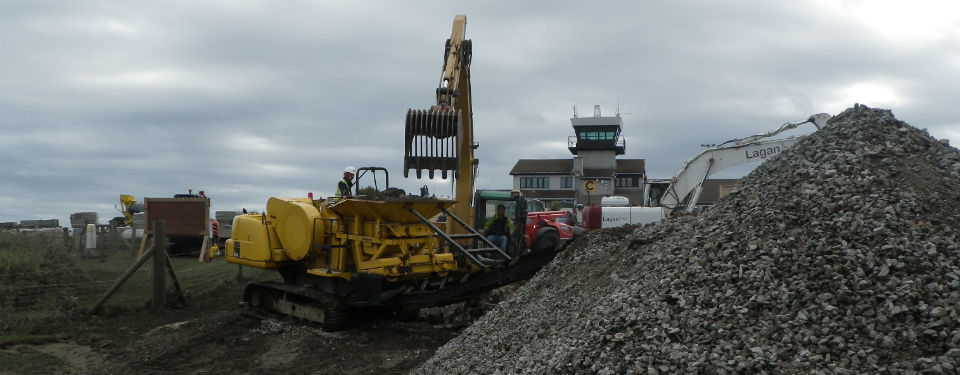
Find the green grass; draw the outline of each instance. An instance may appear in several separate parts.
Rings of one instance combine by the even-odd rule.
[[[75,251],[69,251],[61,238],[38,238],[15,232],[0,232],[0,346],[15,343],[32,341],[62,331],[64,327],[89,318],[86,312],[123,273],[134,264],[137,258],[136,249],[103,250],[98,258],[82,257]],[[189,304],[193,298],[199,298],[236,279],[239,266],[225,262],[222,258],[200,264],[195,256],[172,256],[171,262]],[[98,311],[99,317],[109,317],[145,309],[150,306],[153,287],[152,260],[147,260]],[[265,278],[276,277],[275,272],[248,269],[244,270],[245,277]],[[168,291],[168,302],[174,301],[172,282],[164,270]]]
[[[171,263],[181,287],[187,294],[197,295],[214,289],[220,281],[233,280],[237,273],[237,266],[218,259],[200,264],[195,257],[172,256]],[[137,260],[137,256],[126,252],[117,252],[108,255],[101,259],[87,259],[78,261],[78,270],[92,280],[98,280],[100,287],[95,289],[101,293],[82,293],[77,300],[82,306],[89,307]],[[105,307],[130,307],[145,306],[151,302],[153,286],[153,260],[148,260],[121,287],[108,301]],[[173,290],[172,280],[165,274],[168,290]]]
[[[74,313],[78,306],[75,298],[70,293],[69,286],[82,285],[87,282],[86,276],[76,270],[75,259],[64,254],[64,242],[57,236],[37,236],[27,233],[5,232],[0,234],[0,332],[4,332],[3,337],[32,332],[36,328],[40,328],[52,321]]]
[[[226,306],[232,302],[232,295],[243,286],[236,281],[239,267],[220,258],[200,264],[195,256],[173,256],[170,260],[189,306],[182,311],[168,310],[154,313],[149,310],[153,290],[152,260],[148,260],[133,275],[103,306],[94,317],[86,313],[89,308],[137,259],[135,244],[131,242],[126,248],[102,250],[99,257],[81,257],[79,252],[69,250],[69,242],[58,236],[36,236],[28,233],[0,232],[0,374],[52,374],[65,363],[57,357],[19,344],[28,345],[55,342],[65,337],[105,336],[122,348],[139,338],[142,333],[169,319],[186,318],[212,306]],[[243,274],[245,281],[280,280],[275,271],[245,268]],[[176,301],[171,280],[164,270],[168,289],[167,302]]]
[[[27,347],[19,347],[15,353],[4,352],[0,351],[0,367],[4,373],[25,374],[51,374],[53,369],[64,364],[62,360],[55,356],[47,353],[43,353]]]

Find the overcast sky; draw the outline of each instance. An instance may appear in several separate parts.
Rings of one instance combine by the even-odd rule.
[[[477,188],[511,188],[510,168],[521,158],[570,158],[566,145],[574,106],[585,115],[598,103],[606,115],[622,112],[627,158],[646,158],[649,177],[669,178],[704,145],[757,133],[822,112],[835,114],[857,103],[892,109],[897,118],[960,145],[960,12],[955,1],[846,1],[842,0],[724,1],[478,1],[469,3],[452,1],[29,1],[0,1],[0,221],[57,218],[66,226],[71,212],[98,211],[102,223],[119,214],[114,209],[120,193],[142,197],[168,197],[191,189],[207,191],[215,210],[262,209],[269,196],[331,195],[345,165],[388,167],[392,184],[411,191],[427,183],[435,193],[448,194],[450,184],[402,178],[404,112],[409,108],[425,109],[435,103],[444,43],[456,14],[467,14],[467,37],[473,40],[472,74],[475,130],[480,165]]]

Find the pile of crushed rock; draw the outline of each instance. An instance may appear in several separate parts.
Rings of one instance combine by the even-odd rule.
[[[890,111],[856,106],[836,116],[824,127],[743,178],[730,194],[706,212],[653,225],[599,231],[581,239],[523,287],[442,348],[414,374],[544,374],[548,373],[643,374],[707,373],[726,374],[822,373],[845,374],[954,374],[960,372],[960,172],[960,152],[894,117]]]

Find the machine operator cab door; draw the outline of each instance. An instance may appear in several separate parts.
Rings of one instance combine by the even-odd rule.
[[[482,233],[484,224],[488,219],[496,215],[496,210],[499,205],[505,206],[506,216],[512,220],[514,225],[512,236],[508,239],[508,247],[505,251],[509,254],[519,254],[519,251],[526,249],[526,240],[525,229],[527,218],[528,204],[520,191],[516,190],[511,191],[503,190],[476,190],[474,197],[474,227],[477,231]]]

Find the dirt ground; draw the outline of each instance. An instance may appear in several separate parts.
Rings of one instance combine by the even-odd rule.
[[[238,306],[244,283],[230,283],[221,288],[217,292],[190,302],[187,307],[159,312],[137,311],[79,320],[74,324],[65,321],[63,332],[46,342],[21,343],[0,348],[0,354],[45,353],[60,359],[37,373],[102,374],[138,373],[143,374],[180,373],[203,374],[233,373],[240,374],[272,373],[295,374],[404,374],[430,357],[436,349],[457,335],[460,329],[448,324],[435,324],[424,318],[411,321],[401,321],[394,317],[378,314],[353,322],[343,331],[332,333],[324,332],[316,325],[283,317],[253,317]],[[0,373],[7,373],[8,369],[0,369]]]
[[[143,374],[164,373],[238,373],[335,374],[404,374],[430,357],[435,349],[456,335],[453,331],[418,322],[384,322],[353,327],[337,333],[322,332],[318,327],[284,319],[261,319],[237,312],[224,311],[205,317],[158,327],[116,357],[104,368],[106,373],[139,373]]]

